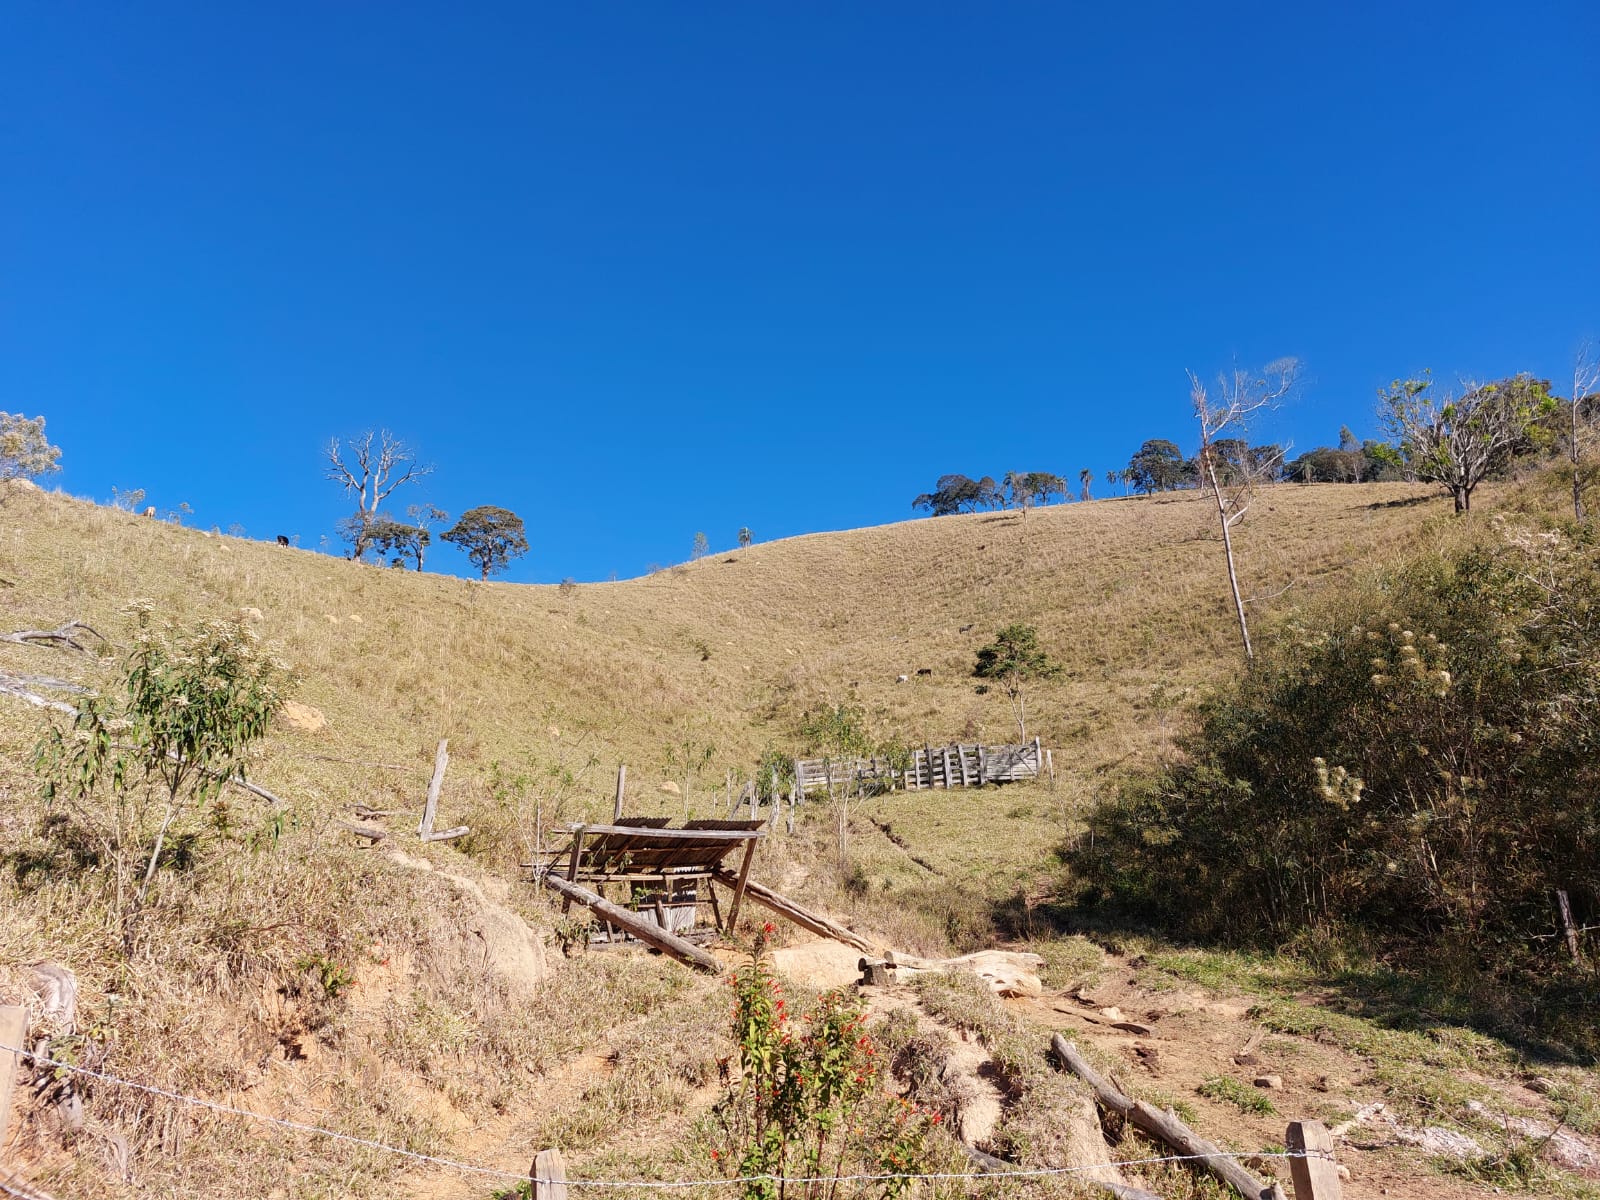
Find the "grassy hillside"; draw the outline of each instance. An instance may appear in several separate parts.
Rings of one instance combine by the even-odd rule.
[[[934,952],[992,937],[995,904],[1026,917],[1039,873],[1085,804],[1165,746],[1186,703],[1240,662],[1213,516],[1196,496],[1123,499],[1015,513],[950,517],[775,542],[624,582],[567,587],[488,584],[381,569],[169,525],[24,489],[0,508],[0,600],[5,628],[50,628],[77,617],[118,642],[127,635],[121,608],[139,598],[180,622],[260,609],[260,634],[300,671],[295,697],[327,715],[320,732],[279,728],[267,741],[254,776],[290,803],[286,817],[231,794],[182,870],[162,872],[134,949],[125,950],[92,885],[98,867],[45,824],[29,759],[43,717],[20,702],[0,708],[6,856],[0,983],[17,992],[30,962],[60,960],[80,976],[83,1053],[123,1074],[265,1111],[523,1170],[529,1137],[595,1153],[590,1163],[671,1162],[634,1138],[617,1150],[605,1128],[577,1129],[559,1104],[564,1071],[599,1040],[624,1064],[669,1028],[688,1040],[634,1079],[650,1099],[612,1086],[600,1115],[677,1128],[661,1093],[686,1101],[710,1071],[722,1001],[671,963],[556,959],[537,988],[511,970],[484,971],[485,904],[500,904],[547,931],[555,917],[516,875],[539,823],[608,814],[615,765],[629,764],[629,811],[705,816],[720,809],[727,777],[746,778],[765,746],[797,751],[796,721],[817,703],[858,703],[877,733],[914,744],[1015,737],[1004,697],[976,695],[969,677],[975,651],[1008,621],[1032,622],[1063,673],[1031,695],[1032,727],[1055,752],[1058,784],[886,798],[852,814],[849,862],[839,871],[833,825],[816,819],[762,851],[760,874],[851,914],[906,949]],[[258,1137],[222,1119],[172,1115],[153,1100],[105,1086],[91,1097],[87,1130],[71,1152],[31,1120],[22,1158],[68,1193],[230,1195],[277,1180],[287,1196],[380,1191],[399,1167],[361,1148]],[[1403,551],[1445,506],[1414,486],[1271,488],[1240,533],[1242,570],[1258,621]],[[416,813],[439,737],[453,750],[440,822],[473,824],[474,837],[453,847],[406,844],[400,857],[362,848],[336,824],[354,805]],[[50,650],[5,644],[0,663],[15,672],[93,674],[94,667]]]

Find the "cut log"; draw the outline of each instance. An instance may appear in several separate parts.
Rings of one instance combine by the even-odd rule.
[[[542,877],[544,884],[567,899],[585,905],[611,924],[626,931],[643,942],[694,966],[712,973],[722,973],[724,965],[713,956],[690,942],[671,933],[657,925],[579,885],[572,883],[553,873],[545,873]]]
[[[872,955],[881,955],[882,948],[827,918],[808,909],[751,879],[745,881],[745,896],[807,930],[840,942]],[[739,877],[725,867],[719,866],[714,875],[715,880],[730,888],[738,887]]]
[[[37,644],[73,650],[86,654],[93,654],[92,650],[78,639],[81,634],[90,634],[104,644],[106,639],[91,627],[79,621],[71,620],[54,630],[23,630],[0,634],[0,641],[22,644]]]
[[[1080,1054],[1073,1043],[1056,1034],[1051,1041],[1052,1050],[1064,1067],[1080,1077],[1090,1086],[1101,1106],[1119,1113],[1137,1128],[1183,1155],[1196,1156],[1192,1166],[1207,1171],[1236,1190],[1248,1200],[1285,1200],[1281,1186],[1264,1184],[1215,1144],[1200,1137],[1172,1113],[1164,1112],[1145,1102],[1129,1098],[1097,1072]]]

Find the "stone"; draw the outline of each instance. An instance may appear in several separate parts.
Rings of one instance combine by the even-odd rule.
[[[1275,1074],[1262,1074],[1254,1078],[1253,1083],[1255,1087],[1271,1090],[1281,1090],[1284,1085],[1281,1075]]]
[[[287,701],[278,715],[284,725],[297,731],[312,733],[319,732],[327,727],[328,723],[326,716],[321,710],[313,706],[296,701]]]

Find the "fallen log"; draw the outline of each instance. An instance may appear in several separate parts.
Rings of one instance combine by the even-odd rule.
[[[80,634],[88,633],[103,643],[108,641],[91,627],[77,620],[71,620],[53,630],[21,630],[0,634],[0,642],[42,645],[71,650],[86,654],[94,653],[91,649],[78,640]]]
[[[609,922],[644,942],[691,965],[712,973],[721,973],[724,969],[723,964],[713,956],[692,943],[669,932],[657,925],[581,886],[570,882],[558,875],[548,872],[542,875],[543,883],[566,899],[585,905]]]
[[[897,975],[903,976],[921,973],[943,973],[963,971],[977,975],[999,996],[1039,997],[1043,989],[1038,973],[1045,963],[1041,956],[1032,953],[988,950],[948,959],[931,959],[899,954],[889,955],[889,961]]]
[[[1205,1170],[1237,1191],[1248,1200],[1285,1200],[1281,1186],[1264,1184],[1217,1145],[1200,1137],[1175,1115],[1157,1109],[1146,1102],[1129,1098],[1100,1075],[1082,1056],[1073,1044],[1057,1034],[1052,1037],[1051,1047],[1061,1064],[1088,1084],[1102,1107],[1116,1111],[1138,1129],[1184,1155],[1196,1158],[1191,1165]]]
[[[882,948],[855,933],[819,914],[807,909],[788,898],[748,878],[745,882],[745,896],[807,930],[873,955],[882,954]],[[719,866],[714,875],[715,879],[731,889],[737,889],[740,877],[727,868]]]

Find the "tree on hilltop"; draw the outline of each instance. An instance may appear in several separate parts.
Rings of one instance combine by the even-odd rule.
[[[431,525],[448,519],[448,514],[433,505],[410,505],[407,510],[411,523],[397,521],[385,514],[379,514],[370,524],[366,532],[370,544],[377,552],[380,559],[387,559],[391,566],[404,567],[408,561],[414,563],[416,571],[422,572],[426,551],[432,540]]]
[[[480,569],[482,580],[486,582],[490,574],[505,571],[512,559],[525,555],[529,548],[522,519],[508,510],[494,506],[481,506],[465,512],[453,527],[442,535],[443,540],[454,544],[466,553],[470,561]]]
[[[1380,393],[1380,413],[1387,429],[1396,437],[1404,463],[1418,480],[1440,484],[1451,494],[1456,514],[1470,512],[1471,494],[1487,475],[1504,467],[1516,452],[1531,445],[1530,437],[1538,420],[1554,412],[1557,406],[1547,383],[1525,373],[1506,380],[1469,387],[1462,396],[1438,398],[1430,394],[1434,382],[1428,377],[1394,382]]]
[[[380,506],[400,487],[432,473],[434,467],[418,463],[413,450],[387,430],[369,430],[345,443],[335,436],[323,451],[327,462],[325,477],[340,485],[346,494],[355,496],[356,511],[338,524],[339,533],[352,545],[351,558],[361,560],[372,544],[372,529],[377,523]]]
[[[948,474],[940,477],[933,493],[918,495],[911,504],[914,509],[926,510],[936,516],[999,507],[1004,501],[1004,492],[992,477],[986,476],[976,481],[960,474]]]
[[[60,448],[49,443],[45,435],[45,420],[43,416],[28,418],[20,414],[0,412],[0,482],[16,479],[31,479],[39,475],[59,470]]]
[[[1150,439],[1145,441],[1129,461],[1127,478],[1134,488],[1147,494],[1176,489],[1188,480],[1188,465],[1177,445],[1168,439]]]

